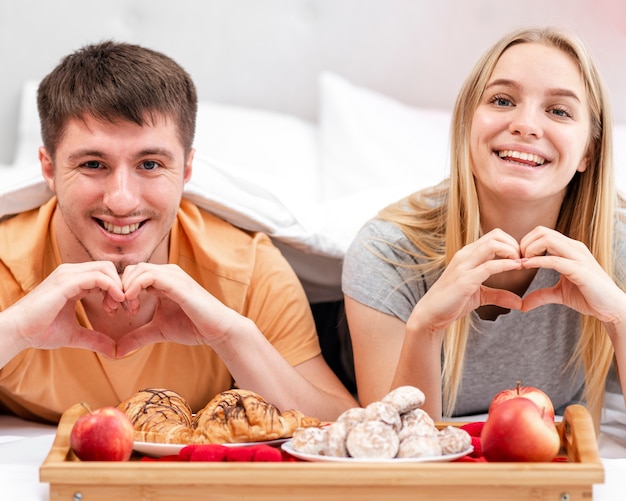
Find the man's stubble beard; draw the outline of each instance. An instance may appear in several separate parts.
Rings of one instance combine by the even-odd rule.
[[[151,262],[152,257],[158,245],[166,239],[169,234],[169,232],[163,237],[159,243],[150,253],[146,258],[131,262],[124,260],[124,254],[123,256],[124,249],[121,247],[117,247],[116,250],[120,255],[120,260],[98,259],[90,250],[87,246],[78,236],[71,227],[67,225],[75,240],[83,249],[89,257],[91,261],[109,261],[113,263],[119,276],[122,276],[127,266],[137,264],[141,262]]]
[[[177,208],[172,215],[172,221],[168,229],[154,247],[145,258],[131,261],[125,259],[124,248],[120,246],[116,247],[116,252],[121,255],[118,260],[97,258],[90,250],[84,241],[78,235],[74,230],[73,226],[68,222],[73,220],[72,218],[68,219],[64,210],[64,206],[58,198],[57,201],[58,209],[61,213],[61,217],[65,220],[65,225],[68,229],[75,240],[89,257],[92,262],[99,261],[108,261],[113,263],[119,276],[122,276],[127,266],[138,264],[142,262],[151,263],[154,254],[163,242],[169,237],[173,223],[176,217]],[[149,214],[148,219],[155,219],[155,214]],[[157,217],[156,219],[161,219]]]

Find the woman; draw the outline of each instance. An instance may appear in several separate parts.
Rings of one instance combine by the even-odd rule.
[[[453,114],[450,177],[438,186],[415,193],[388,207],[362,228],[345,258],[343,278],[346,311],[352,338],[359,397],[363,405],[378,399],[392,388],[409,383],[422,389],[427,397],[425,408],[433,417],[485,413],[495,393],[516,383],[539,387],[550,396],[558,412],[573,401],[585,401],[598,427],[606,382],[615,356],[616,366],[626,367],[626,295],[622,289],[626,256],[624,205],[613,185],[611,119],[606,94],[595,66],[579,40],[554,29],[526,29],[505,37],[489,50],[477,64],[459,93]]]

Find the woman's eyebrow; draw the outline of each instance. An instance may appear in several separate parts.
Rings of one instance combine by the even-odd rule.
[[[571,97],[579,102],[581,101],[579,97],[575,92],[570,89],[558,87],[553,88],[549,88],[545,91],[546,95],[555,96]],[[497,79],[492,81],[487,84],[486,89],[497,86],[501,86],[506,87],[517,89],[521,89],[522,87],[519,83],[513,80],[507,79]]]

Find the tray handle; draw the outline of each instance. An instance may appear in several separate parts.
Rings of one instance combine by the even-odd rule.
[[[586,408],[579,404],[574,404],[566,407],[560,427],[561,441],[570,461],[574,462],[591,463],[601,463],[593,422],[590,414]]]
[[[52,463],[58,463],[68,460],[73,461],[78,460],[70,448],[69,438],[74,424],[78,418],[88,412],[82,404],[78,403],[72,406],[62,414],[52,446],[43,464]]]

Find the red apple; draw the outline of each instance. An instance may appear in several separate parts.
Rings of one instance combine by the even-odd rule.
[[[521,386],[520,381],[517,381],[516,387],[507,389],[500,392],[493,397],[488,412],[489,414],[498,406],[503,402],[510,399],[523,397],[532,400],[539,408],[544,410],[546,416],[550,417],[554,422],[554,407],[552,402],[548,395],[538,388],[529,386]]]
[[[553,419],[549,416],[532,401],[526,398],[512,398],[502,402],[490,412],[481,432],[481,444],[483,454],[488,461],[521,461],[528,462],[551,461],[560,451],[560,436]]]
[[[132,454],[134,438],[134,428],[128,417],[120,410],[114,407],[103,407],[83,415],[74,423],[70,436],[70,446],[74,451],[79,459],[86,461],[127,461]]]

